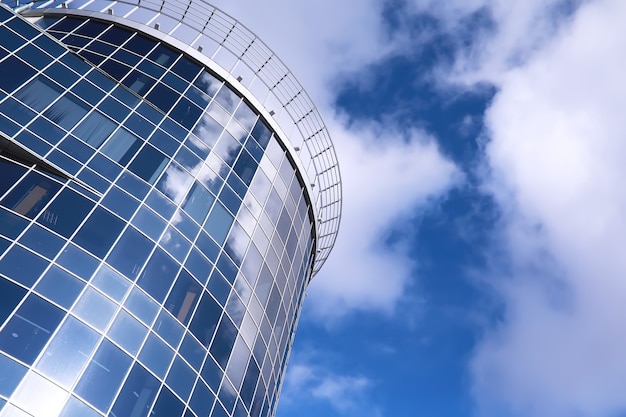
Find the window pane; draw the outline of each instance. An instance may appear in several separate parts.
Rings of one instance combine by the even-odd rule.
[[[64,314],[61,310],[39,297],[34,295],[30,295],[0,333],[0,349],[6,352],[28,364],[31,364],[44,346],[55,329],[61,320]]]
[[[135,363],[111,411],[111,416],[118,417],[134,417],[147,416],[160,384],[158,380],[151,375],[148,371],[139,364]]]
[[[36,369],[42,372],[49,377],[63,386],[68,387],[72,385],[77,377],[87,359],[95,347],[99,337],[99,335],[81,322],[72,317],[68,317],[67,321],[63,324],[46,350],[46,352],[38,362]]]
[[[102,412],[106,412],[126,373],[131,363],[131,358],[124,353],[110,342],[105,339],[98,349],[94,357],[87,367],[75,390],[80,395]]]
[[[37,285],[35,290],[46,297],[64,307],[69,309],[76,299],[84,287],[84,282],[76,278],[64,270],[53,265],[46,273],[42,279]]]
[[[65,188],[54,200],[38,219],[37,222],[66,237],[68,237],[73,233],[92,207],[95,204],[75,192]]]
[[[60,189],[61,185],[54,181],[37,173],[32,172],[25,177],[6,197],[2,199],[2,205],[16,212],[32,219],[38,214],[45,205],[54,195]]]
[[[124,226],[124,222],[120,219],[99,206],[90,216],[73,239],[73,241],[98,257],[103,258],[116,240]]]

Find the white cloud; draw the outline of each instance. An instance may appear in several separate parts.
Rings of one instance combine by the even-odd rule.
[[[513,262],[513,276],[493,282],[504,304],[504,317],[496,328],[490,330],[476,348],[471,369],[480,414],[487,416],[611,416],[626,412],[626,397],[623,392],[626,381],[626,334],[622,331],[626,316],[626,257],[622,254],[626,243],[626,195],[622,183],[626,175],[626,119],[622,114],[626,104],[626,56],[626,28],[623,24],[626,2],[605,0],[582,5],[569,25],[564,26],[554,38],[519,66],[502,71],[495,79],[501,89],[488,112],[489,143],[486,156],[490,171],[489,183],[504,212],[504,241]]]
[[[296,362],[289,365],[285,385],[281,394],[281,399],[285,404],[286,409],[292,407],[301,407],[308,401],[313,400],[324,403],[343,414],[348,414],[362,409],[365,404],[364,399],[367,392],[372,386],[371,380],[363,376],[342,374],[331,370],[324,365],[317,364],[313,365],[307,362]]]
[[[414,131],[405,135],[376,124],[346,127],[338,123],[331,126],[341,163],[344,192],[344,207],[341,228],[336,246],[321,272],[312,280],[307,301],[315,313],[325,316],[336,316],[351,310],[374,310],[391,312],[402,295],[411,278],[415,265],[400,245],[390,247],[384,243],[390,229],[415,215],[415,211],[428,203],[429,199],[441,194],[459,179],[459,174],[453,164],[442,158],[434,142],[421,132]]]

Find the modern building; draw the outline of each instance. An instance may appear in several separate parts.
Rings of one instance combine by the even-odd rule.
[[[0,5],[0,416],[226,417],[273,416],[306,286],[325,261],[335,241],[341,213],[341,184],[335,152],[319,113],[293,75],[262,41],[232,18],[203,1],[121,0],[46,1],[23,4],[14,1]]]

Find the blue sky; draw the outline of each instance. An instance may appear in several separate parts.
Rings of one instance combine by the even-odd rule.
[[[344,218],[335,250],[309,288],[277,415],[281,417],[405,416],[530,417],[616,417],[626,415],[626,301],[626,220],[625,165],[626,147],[626,54],[626,3],[621,0],[576,1],[572,0],[355,0],[306,2],[219,0],[212,3],[239,19],[271,46],[302,82],[319,107],[335,143],[341,165],[344,190]]]

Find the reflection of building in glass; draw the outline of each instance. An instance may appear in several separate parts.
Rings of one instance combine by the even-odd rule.
[[[293,76],[262,42],[231,18],[200,0],[192,2],[50,1],[26,5],[0,6],[0,349],[0,416],[269,416],[273,415],[306,283],[327,258],[337,232],[340,210],[340,183],[335,154],[319,114]]]

